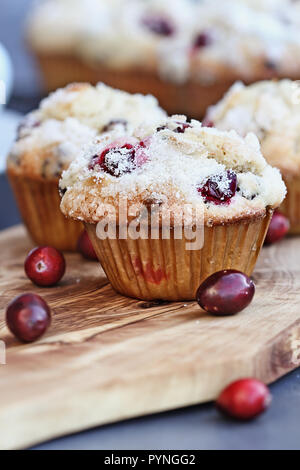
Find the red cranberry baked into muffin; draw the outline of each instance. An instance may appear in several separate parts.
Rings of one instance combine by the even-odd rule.
[[[200,1],[178,0],[46,0],[34,9],[29,19],[28,30],[28,41],[37,58],[44,76],[46,87],[51,90],[73,81],[105,82],[115,87],[131,92],[152,93],[169,113],[183,113],[195,117],[202,117],[207,107],[216,102],[238,78],[248,83],[273,77],[300,78],[300,56],[299,3],[291,0],[225,0],[204,0]]]
[[[211,274],[222,269],[237,269],[251,275],[262,245],[273,210],[282,203],[286,190],[279,171],[267,164],[261,153],[258,139],[251,133],[244,139],[233,131],[225,132],[203,127],[199,121],[188,122],[184,116],[174,116],[161,122],[154,132],[144,124],[126,136],[113,131],[98,138],[87,151],[78,157],[64,174],[60,182],[60,188],[64,194],[61,205],[62,212],[71,219],[84,221],[97,254],[112,285],[118,292],[131,297],[142,299],[193,300],[200,283]]]
[[[208,110],[206,121],[222,130],[235,129],[240,135],[244,136],[249,132],[254,132],[260,140],[262,152],[268,163],[279,168],[287,186],[288,194],[280,209],[289,219],[291,224],[290,233],[300,233],[300,151],[299,143],[300,127],[300,83],[287,80],[267,81],[259,82],[248,87],[240,83],[235,84],[220,102]]]
[[[95,138],[98,134],[108,132],[112,129],[117,129],[121,132],[129,132],[146,118],[155,122],[161,120],[166,114],[158,105],[156,99],[151,96],[133,95],[99,84],[95,87],[87,84],[73,84],[57,91],[41,102],[40,108],[26,116],[18,131],[18,136],[8,158],[7,165],[7,171],[21,214],[31,236],[35,243],[41,245],[50,245],[61,250],[75,250],[79,235],[83,228],[81,223],[68,220],[63,216],[60,210],[60,198],[58,190],[58,183],[60,177],[83,146]]]

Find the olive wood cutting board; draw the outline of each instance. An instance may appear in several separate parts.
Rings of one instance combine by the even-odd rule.
[[[1,266],[0,271],[0,337],[6,344],[6,365],[0,365],[0,449],[24,448],[52,438],[103,424],[200,403],[214,399],[223,387],[234,379],[246,376],[254,376],[270,383],[300,365],[300,238],[291,238],[275,246],[264,248],[254,275],[257,291],[252,305],[236,317],[218,318],[209,316],[194,303],[154,303],[137,301],[120,296],[113,291],[98,263],[85,261],[77,254],[67,255],[67,273],[61,284],[55,288],[45,289],[34,287],[26,277],[23,270],[24,259],[31,245],[23,227],[19,226],[0,233]],[[29,291],[42,295],[52,308],[52,325],[46,335],[36,343],[24,345],[14,339],[5,326],[5,309],[8,302],[17,295]]]

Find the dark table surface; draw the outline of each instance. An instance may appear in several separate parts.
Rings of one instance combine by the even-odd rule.
[[[255,421],[248,423],[240,423],[226,420],[220,416],[211,404],[203,405],[128,421],[95,429],[49,442],[35,448],[40,449],[104,449],[115,450],[152,449],[201,449],[300,449],[300,371],[295,371],[271,386],[273,403],[269,411]],[[34,62],[25,50],[22,24],[31,0],[1,0],[0,31],[0,40],[5,44],[12,56],[15,70],[15,84],[14,95],[8,107],[25,113],[35,107],[41,96],[40,83]],[[0,230],[20,222],[19,217],[10,188],[4,175],[0,175]]]

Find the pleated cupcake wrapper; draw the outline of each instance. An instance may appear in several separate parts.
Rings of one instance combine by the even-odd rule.
[[[40,245],[50,245],[62,251],[75,251],[79,236],[84,228],[82,223],[64,218],[65,217],[60,210],[60,197],[58,191],[58,181],[54,180],[46,180],[20,175],[11,170],[8,170],[8,175],[21,215],[31,237],[35,244]]]
[[[285,183],[287,187],[287,194],[286,198],[280,207],[279,210],[288,217],[291,225],[289,234],[300,234],[300,178],[294,178],[292,179],[285,179]]]
[[[185,239],[179,240],[172,237],[168,240],[161,238],[157,240],[109,239],[102,240],[97,237],[97,225],[85,224],[102,266],[110,282],[115,290],[123,295],[143,300],[154,300],[158,299],[174,301],[194,300],[198,287],[207,277],[215,272],[225,269],[237,269],[249,275],[252,273],[265,238],[272,214],[272,210],[263,218],[204,228],[204,244],[202,249],[194,251],[187,250],[186,245],[189,241]]]

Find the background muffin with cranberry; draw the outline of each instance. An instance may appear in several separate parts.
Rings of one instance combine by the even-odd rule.
[[[63,194],[61,208],[64,214],[72,219],[84,221],[102,265],[114,288],[123,294],[140,299],[193,300],[200,282],[213,273],[222,269],[233,268],[251,274],[265,237],[273,209],[280,205],[285,195],[285,186],[278,170],[268,165],[262,155],[257,138],[251,133],[244,139],[233,132],[224,132],[211,128],[202,127],[201,123],[193,120],[189,122],[184,116],[174,116],[161,122],[155,131],[147,125],[142,125],[131,134],[119,136],[113,131],[100,137],[74,161],[63,175],[60,185]],[[179,239],[177,233],[178,228],[191,229],[195,227],[202,230],[203,244],[191,250],[186,247],[189,239],[185,231]],[[127,238],[120,235],[120,230],[124,228],[124,219],[125,225],[138,220],[141,229],[140,236],[132,238],[129,231]],[[99,237],[99,221],[102,225],[102,221],[116,223],[116,230]],[[155,237],[150,229],[149,207],[156,218],[158,231]],[[164,234],[169,222],[171,227],[168,238]],[[182,220],[183,211],[188,218]]]
[[[240,83],[235,84],[220,102],[208,110],[205,122],[222,130],[235,129],[240,135],[244,136],[249,132],[254,132],[260,140],[263,154],[270,164],[279,168],[284,178],[288,191],[287,197],[280,209],[290,219],[291,233],[300,233],[300,142],[299,138],[300,132],[300,90],[299,83],[288,80],[280,81],[267,81],[259,82],[248,87]]]
[[[34,242],[40,245],[51,245],[62,250],[74,250],[82,228],[81,224],[66,220],[59,210],[60,200],[58,189],[58,182],[62,173],[70,164],[80,149],[99,134],[108,132],[113,129],[119,133],[129,132],[145,119],[154,124],[167,114],[158,106],[156,99],[151,96],[133,95],[99,84],[95,87],[82,83],[69,85],[64,89],[60,89],[42,101],[39,108],[26,116],[19,128],[17,139],[13,146],[7,161],[7,173],[15,194],[20,211],[24,221]]]
[[[216,102],[237,78],[247,83],[272,77],[300,78],[300,52],[299,3],[291,0],[254,1],[244,0],[204,0],[200,1],[182,0],[73,0],[47,0],[35,7],[30,16],[28,24],[28,41],[38,60],[48,89],[53,89],[75,80],[95,83],[101,80],[113,86],[132,92],[152,93],[158,98],[161,105],[170,113],[184,113],[193,117],[202,117],[207,107]]]

